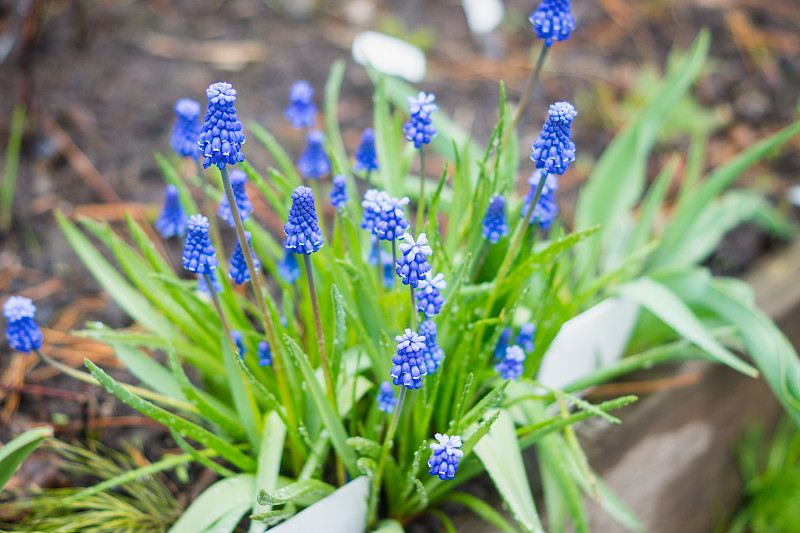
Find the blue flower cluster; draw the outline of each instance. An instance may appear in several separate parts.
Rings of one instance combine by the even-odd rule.
[[[10,346],[14,349],[26,353],[40,349],[42,345],[43,337],[40,327],[34,320],[36,308],[31,299],[20,296],[10,296],[3,305],[3,315],[7,323],[5,334]]]
[[[242,125],[238,118],[234,104],[236,99],[236,92],[229,83],[220,82],[210,85],[206,91],[208,99],[208,106],[198,143],[204,155],[203,167],[207,168],[212,165],[216,165],[220,169],[224,168],[226,164],[232,165],[244,161],[244,156],[240,151],[241,145],[245,143],[245,138]]]
[[[520,327],[518,335],[515,339],[516,343],[522,347],[526,353],[530,354],[535,348],[534,338],[536,331],[536,326],[531,323],[526,323],[521,326]]]
[[[425,347],[423,351],[423,355],[426,365],[429,374],[434,374],[442,362],[444,355],[443,350],[439,347],[437,337],[438,333],[438,329],[435,323],[429,319],[421,323],[419,327],[420,335],[425,338]]]
[[[182,254],[183,266],[185,269],[198,274],[211,274],[218,266],[218,261],[216,257],[216,252],[209,237],[209,224],[208,220],[204,215],[196,214],[189,217],[187,226],[188,230]]]
[[[230,335],[232,340],[233,340],[240,358],[244,358],[247,351],[244,345],[244,341],[242,332],[235,330],[231,330]]]
[[[553,174],[563,175],[575,157],[576,146],[571,140],[572,134],[571,127],[574,119],[578,114],[574,107],[568,102],[558,102],[551,105],[548,111],[548,117],[539,136],[532,144],[533,149],[530,157],[542,175]]]
[[[394,337],[397,343],[397,354],[392,358],[393,367],[390,372],[394,385],[402,385],[409,389],[419,389],[421,386],[421,377],[429,373],[424,357],[425,341],[425,337],[418,335],[410,329],[406,328],[404,334]]]
[[[401,198],[391,197],[387,194],[381,206],[381,210],[375,223],[375,227],[379,239],[383,240],[392,241],[401,237],[401,236],[410,225],[404,216],[404,211],[403,207],[409,203],[409,198],[405,197]]]
[[[283,113],[285,117],[295,129],[300,129],[304,127],[312,127],[315,122],[315,117],[317,109],[313,102],[314,89],[309,85],[307,81],[300,80],[293,83],[289,95],[290,103]]]
[[[431,112],[438,110],[437,104],[433,103],[435,99],[435,95],[420,91],[417,98],[407,96],[410,118],[404,125],[403,130],[407,140],[414,143],[415,148],[419,149],[424,144],[430,143],[432,138],[438,134],[437,129],[432,125]]]
[[[163,205],[159,216],[155,222],[155,228],[161,235],[165,239],[176,235],[182,236],[186,233],[187,220],[187,216],[180,202],[179,196],[179,192],[176,186],[170,184],[166,186]]]
[[[445,301],[440,292],[446,288],[447,284],[442,273],[438,273],[434,278],[429,270],[425,273],[425,277],[419,281],[416,293],[417,305],[417,310],[422,313],[429,319],[439,313]]]
[[[501,361],[495,365],[494,369],[498,372],[503,379],[510,379],[515,380],[519,378],[524,371],[524,363],[526,356],[524,350],[519,346],[516,345],[506,348],[505,355]]]
[[[390,382],[386,381],[381,383],[376,399],[378,403],[378,409],[383,412],[389,414],[393,413],[398,402],[398,399]]]
[[[232,280],[238,285],[250,280],[251,278],[243,251],[242,244],[238,238],[231,257],[229,275]],[[249,231],[245,231],[245,237],[252,254],[251,235]],[[253,254],[253,260],[254,266],[257,270],[261,268],[261,264],[257,257]]]
[[[395,264],[392,255],[385,251],[381,250],[380,257],[382,268],[382,283],[385,288],[389,289],[394,288],[396,284],[395,277]]]
[[[301,275],[298,263],[297,262],[296,255],[291,249],[285,248],[285,253],[283,258],[277,263],[276,268],[280,277],[289,284],[293,284]]]
[[[438,443],[431,443],[429,448],[433,451],[432,457],[428,460],[429,474],[437,476],[442,480],[453,479],[458,468],[459,462],[465,453],[461,450],[462,444],[461,437],[456,435],[452,436],[444,435],[438,433],[434,435]]]
[[[361,228],[371,232],[375,235],[378,236],[377,224],[384,209],[384,206],[390,198],[388,194],[384,191],[380,191],[376,189],[369,189],[365,192],[362,204],[363,211],[362,213]]]
[[[501,359],[504,355],[513,334],[512,328],[508,327],[504,327],[499,337],[494,349],[494,359],[497,360]]]
[[[296,254],[310,254],[319,250],[324,245],[324,239],[318,224],[318,220],[315,208],[315,198],[311,188],[304,186],[299,186],[292,192],[292,204],[288,217],[288,222],[283,226],[286,236],[283,247],[294,250]]]
[[[303,178],[309,178],[318,179],[328,174],[331,170],[331,163],[327,155],[323,144],[324,140],[323,133],[318,130],[310,130],[307,135],[307,145],[297,161],[297,167],[300,173]]]
[[[506,222],[505,203],[505,198],[501,195],[497,194],[491,199],[482,223],[482,235],[489,240],[490,243],[495,244],[504,236],[509,233],[509,228]]]
[[[334,208],[341,210],[345,207],[349,198],[347,192],[347,177],[343,174],[337,174],[332,181],[333,186],[330,192],[330,201]]]
[[[246,173],[238,169],[236,169],[230,172],[230,182],[236,204],[238,208],[242,222],[246,221],[249,217],[253,210],[253,206],[248,196],[246,189],[247,177]],[[223,195],[217,211],[217,215],[224,220],[231,227],[235,226],[234,218],[228,200],[227,195]]]
[[[538,223],[543,230],[548,230],[552,224],[558,212],[558,206],[556,201],[555,192],[558,187],[558,177],[554,174],[548,174],[545,180],[541,195],[535,207],[532,215],[529,224]],[[520,216],[523,217],[526,215],[534,196],[540,180],[542,176],[538,171],[534,171],[528,180],[530,188],[523,199],[523,204]]]
[[[270,345],[267,341],[260,341],[257,347],[257,362],[260,367],[270,366],[272,362],[272,357]]]
[[[396,266],[396,272],[401,278],[403,284],[417,288],[420,282],[424,277],[427,272],[431,270],[431,266],[427,259],[432,253],[432,248],[428,245],[428,241],[425,233],[421,233],[416,240],[408,233],[404,233],[403,237],[406,242],[399,245],[402,255],[397,261]]]
[[[530,15],[529,19],[538,38],[543,39],[546,47],[552,46],[554,40],[563,41],[569,39],[571,31],[575,29],[575,21],[571,12],[570,0],[543,0],[537,9]]]
[[[203,296],[209,298],[211,297],[211,293],[208,287],[204,276],[200,275],[197,279],[197,291]],[[223,287],[217,276],[216,271],[209,272],[209,277],[211,281],[213,289],[215,293],[220,293],[223,291]]]
[[[178,156],[185,157],[191,157],[196,159],[200,154],[198,147],[198,141],[201,130],[201,125],[198,119],[201,112],[201,107],[199,103],[188,98],[184,98],[177,101],[174,107],[176,117],[171,134],[170,141],[171,146]]]
[[[356,172],[365,171],[374,171],[379,169],[379,164],[377,158],[375,143],[375,134],[373,128],[367,128],[363,130],[360,143],[355,153],[355,160],[354,169]]]

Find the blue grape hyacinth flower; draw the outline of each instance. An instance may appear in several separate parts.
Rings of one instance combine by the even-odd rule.
[[[380,247],[378,243],[377,235],[373,234],[370,237],[370,246],[367,255],[367,262],[369,265],[376,266],[381,263],[382,256]]]
[[[558,187],[558,180],[556,175],[552,174],[548,174],[540,196],[530,220],[529,224],[538,223],[543,230],[548,230],[552,224],[558,212],[558,206],[556,200],[555,191]],[[523,217],[526,215],[534,196],[540,180],[542,176],[538,171],[534,171],[528,180],[530,188],[523,199],[523,205],[520,216]]]
[[[270,345],[267,341],[260,341],[257,347],[257,362],[260,367],[270,366],[272,362],[272,357]]]
[[[201,153],[198,148],[198,141],[202,126],[198,119],[201,112],[201,104],[191,99],[185,98],[177,101],[174,107],[176,117],[171,134],[170,140],[170,144],[175,153],[181,157],[190,157],[196,159]]]
[[[529,20],[532,25],[537,37],[544,40],[544,46],[551,47],[554,41],[564,41],[569,39],[571,31],[575,29],[575,21],[571,11],[570,0],[543,0],[537,9],[529,16]]]
[[[216,252],[209,237],[209,224],[208,220],[204,215],[196,214],[189,217],[187,228],[188,229],[182,255],[183,265],[185,269],[198,274],[209,274],[216,270],[218,266],[218,261],[216,257]]]
[[[384,210],[384,206],[387,204],[391,197],[384,191],[380,191],[376,189],[369,189],[365,192],[362,204],[363,211],[362,213],[361,228],[371,232],[377,236],[379,233],[377,228],[377,224]]]
[[[526,358],[525,353],[521,347],[517,345],[513,345],[506,349],[505,355],[501,361],[495,365],[494,369],[498,372],[503,379],[507,379],[516,380],[521,376],[524,370],[524,362]]]
[[[425,342],[424,357],[427,369],[429,374],[434,374],[440,365],[444,357],[444,351],[439,347],[437,337],[438,333],[438,329],[435,323],[429,319],[421,323],[419,327],[419,334],[425,337]]]
[[[3,315],[7,323],[5,333],[10,347],[20,352],[29,353],[42,347],[43,337],[40,327],[35,320],[36,307],[31,299],[20,296],[10,296],[3,305]]]
[[[333,207],[340,211],[345,208],[349,197],[347,193],[347,180],[346,176],[342,174],[337,174],[332,181],[333,186],[330,192],[330,200]]]
[[[290,89],[289,97],[290,103],[284,112],[284,116],[296,130],[305,127],[312,127],[315,123],[315,118],[317,109],[313,102],[313,98],[314,90],[306,80],[300,80],[293,83]]]
[[[435,99],[435,95],[420,91],[417,98],[407,96],[410,118],[404,125],[403,130],[406,138],[409,142],[413,142],[416,149],[420,149],[423,144],[429,144],[432,138],[438,134],[437,129],[432,125],[431,112],[438,110],[437,104],[433,103]]]
[[[208,106],[198,143],[204,155],[203,169],[215,164],[220,170],[228,164],[232,165],[244,161],[244,156],[240,151],[245,141],[242,125],[238,118],[235,106],[236,92],[229,83],[220,82],[210,85],[206,91],[208,99]]]
[[[396,267],[396,272],[401,278],[403,284],[417,288],[420,282],[424,277],[427,272],[431,270],[431,266],[427,259],[432,253],[432,248],[428,245],[428,241],[425,233],[421,233],[416,240],[408,233],[403,234],[404,242],[399,245],[401,251],[403,255],[397,260]]]
[[[251,276],[248,269],[240,240],[238,238],[231,257],[229,273],[230,278],[238,285],[250,280]],[[245,237],[252,254],[251,235],[249,231],[245,231]],[[254,268],[258,270],[261,268],[261,264],[257,257],[253,255]]]
[[[242,222],[246,222],[253,210],[253,205],[249,198],[246,188],[247,176],[245,172],[237,169],[230,172],[230,181],[234,196],[235,201],[238,208]],[[234,218],[228,200],[227,195],[223,195],[217,211],[217,215],[224,220],[231,227],[235,226]]]
[[[317,179],[328,174],[331,170],[331,163],[325,151],[323,143],[324,139],[322,131],[317,130],[310,130],[307,135],[307,145],[297,161],[297,167],[302,177]]]
[[[395,264],[392,255],[385,251],[381,250],[380,254],[382,267],[382,283],[385,288],[389,289],[394,288],[396,284],[395,277]]]
[[[509,228],[506,222],[505,201],[504,197],[498,194],[492,197],[486,211],[482,224],[482,234],[490,243],[495,244],[503,237],[509,233]]]
[[[384,199],[382,206],[382,210],[379,214],[375,224],[377,230],[378,238],[382,240],[392,241],[401,238],[401,236],[411,224],[405,219],[403,206],[407,205],[410,201],[408,197],[399,198],[393,197],[389,197]]]
[[[378,409],[387,414],[393,413],[398,402],[398,399],[394,391],[392,384],[388,381],[385,381],[381,383],[376,399],[378,403]]]
[[[236,346],[238,354],[240,358],[244,358],[247,351],[244,345],[244,340],[243,335],[240,331],[236,330],[231,330],[230,334],[231,338]]]
[[[431,457],[428,461],[429,473],[431,475],[437,476],[442,480],[453,479],[458,468],[459,462],[465,453],[461,450],[462,444],[461,437],[456,435],[450,436],[437,433],[434,437],[439,443],[431,443],[430,448],[433,452]]]
[[[375,134],[373,128],[367,128],[363,130],[360,143],[354,155],[355,160],[354,169],[356,172],[365,171],[375,171],[379,169],[379,165],[375,145]]]
[[[544,124],[539,136],[532,144],[532,152],[530,157],[542,175],[552,174],[563,175],[575,157],[576,146],[571,140],[572,134],[571,127],[574,119],[578,114],[574,107],[568,102],[558,102],[551,105],[548,111],[548,118]]]
[[[522,347],[527,354],[529,354],[535,350],[534,338],[536,330],[536,326],[531,323],[526,323],[521,326],[518,334],[515,339],[515,342]]]
[[[513,334],[513,330],[509,327],[504,327],[499,337],[494,349],[494,359],[497,360],[501,359],[504,355]]]
[[[421,386],[421,377],[429,373],[424,359],[425,337],[418,335],[410,329],[406,328],[403,335],[399,335],[395,337],[397,343],[397,352],[392,360],[393,366],[390,372],[394,385],[402,385],[409,389],[419,389]]]
[[[203,296],[207,298],[211,298],[211,293],[209,289],[204,276],[198,276],[197,281],[197,291]],[[212,287],[215,293],[220,293],[223,291],[223,287],[217,276],[216,271],[209,273],[209,277],[211,281]]]
[[[156,229],[164,239],[174,236],[182,236],[185,234],[187,225],[187,215],[180,202],[178,188],[170,184],[165,188],[164,200],[161,211],[154,225]]]
[[[290,249],[285,248],[285,253],[283,259],[278,262],[276,266],[279,276],[289,284],[292,284],[302,275],[296,258],[296,254]]]
[[[285,236],[284,247],[292,250],[298,254],[310,254],[318,251],[324,245],[324,239],[318,224],[318,220],[315,208],[315,198],[311,188],[304,186],[299,186],[292,192],[292,204],[288,217],[288,221],[284,226]]]
[[[433,277],[431,271],[427,271],[423,279],[420,280],[416,292],[417,306],[417,310],[422,313],[429,319],[439,313],[445,301],[443,296],[441,296],[441,292],[446,288],[447,284],[442,273],[439,273]]]

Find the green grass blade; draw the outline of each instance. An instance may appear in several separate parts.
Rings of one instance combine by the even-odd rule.
[[[238,518],[231,527],[220,527],[219,521],[225,520],[231,514],[238,515],[239,519],[250,507],[255,487],[255,476],[251,474],[241,474],[237,476],[226,478],[215,483],[204,491],[186,510],[172,527],[168,533],[195,533],[207,531],[214,525],[213,531],[221,533],[227,533],[233,530],[238,523]]]
[[[44,440],[53,436],[53,429],[50,427],[43,427],[30,430],[18,436],[0,448],[0,492],[17,469],[22,463]]]
[[[282,456],[284,450],[286,431],[286,427],[279,416],[273,411],[266,416],[263,426],[263,432],[261,438],[261,446],[258,456],[258,467],[255,484],[255,489],[271,492],[277,488]],[[253,507],[253,513],[262,513],[272,511],[271,506],[259,504],[257,495]],[[265,524],[252,521],[249,533],[262,533],[267,529]]]
[[[503,533],[516,533],[517,529],[506,520],[495,508],[484,501],[470,494],[462,492],[451,492],[444,499],[448,501],[460,504],[468,508],[488,523],[496,528]]]

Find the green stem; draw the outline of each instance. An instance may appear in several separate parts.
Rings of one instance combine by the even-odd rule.
[[[371,186],[371,169],[367,169],[365,175],[365,180],[368,186]]]
[[[424,161],[424,145],[419,148],[420,164],[420,185],[417,211],[416,230],[418,234],[422,232],[423,218],[424,218],[425,202],[424,192],[425,184]]]
[[[320,360],[328,391],[329,401],[336,412],[336,401],[334,384],[328,362],[326,353],[324,332],[322,327],[317,296],[310,258],[310,254],[303,254],[305,267],[316,330],[316,338]]]
[[[392,248],[393,264],[395,268],[397,264],[397,263],[396,240],[392,239]]]
[[[212,196],[210,188],[211,186],[206,177],[206,174],[199,159],[195,157],[194,161],[196,168],[197,175],[202,185],[202,209],[209,222],[209,231],[212,242],[220,258],[225,256],[224,247],[216,217],[213,209]]]
[[[511,125],[506,131],[503,141],[505,143],[511,133],[515,128],[521,117],[529,100],[534,88],[538,82],[541,72],[543,64],[549,48],[548,46],[543,46],[541,50],[535,67],[527,81],[523,89],[520,101],[514,113]]]
[[[482,251],[475,265],[472,276],[471,283],[474,284],[476,283],[480,273],[480,271],[487,257],[490,250],[491,244],[490,240],[486,240]]]
[[[383,472],[388,454],[393,443],[393,439],[398,426],[400,416],[405,400],[407,392],[407,388],[402,384],[397,403],[388,429],[385,435],[370,496],[369,510],[370,520],[374,527],[377,517],[377,502],[380,490]]]
[[[415,331],[417,330],[417,324],[418,320],[416,306],[415,290],[413,286],[409,283],[409,288],[411,304],[411,316],[412,330]]]

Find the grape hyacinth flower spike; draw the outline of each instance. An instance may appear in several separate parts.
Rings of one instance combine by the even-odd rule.
[[[410,224],[406,219],[403,207],[409,203],[409,197],[400,198],[392,197],[383,197],[382,208],[375,222],[375,226],[377,230],[378,238],[382,240],[393,241],[400,238]]]
[[[363,130],[360,143],[355,153],[354,171],[358,172],[365,171],[367,174],[367,180],[369,183],[369,174],[373,171],[379,170],[379,164],[377,158],[375,143],[375,134],[373,128],[367,128]]]
[[[564,175],[571,162],[575,160],[575,145],[571,140],[572,134],[571,127],[574,119],[578,114],[574,107],[568,102],[558,102],[551,105],[548,111],[548,117],[539,136],[532,144],[533,149],[530,157],[543,176],[550,174]]]
[[[387,381],[381,383],[376,399],[378,403],[378,410],[388,414],[393,413],[398,402],[398,398],[395,394],[394,389],[391,383]]]
[[[429,319],[421,323],[419,327],[420,335],[425,336],[425,347],[423,356],[425,360],[426,366],[429,374],[434,374],[442,362],[444,355],[443,350],[439,347],[437,337],[438,333],[438,329],[435,323]]]
[[[395,337],[397,343],[397,352],[392,360],[393,366],[390,372],[394,385],[404,385],[408,390],[421,388],[421,378],[429,372],[424,359],[425,337],[419,335],[410,329],[406,328],[403,335],[399,335]]]
[[[272,355],[270,346],[268,342],[264,340],[265,341],[260,341],[257,347],[257,361],[259,366],[262,367],[270,366],[272,363]]]
[[[296,255],[293,250],[286,248],[283,259],[278,262],[276,266],[279,275],[287,284],[292,284],[302,275],[296,259]]]
[[[238,118],[235,106],[236,92],[229,83],[220,82],[210,85],[206,91],[208,99],[208,106],[198,143],[203,153],[203,169],[215,164],[221,170],[228,164],[232,165],[244,161],[244,156],[240,151],[241,145],[245,143],[245,138],[242,125]]]
[[[323,144],[324,138],[322,132],[318,130],[310,130],[307,135],[307,145],[297,161],[297,167],[300,173],[303,178],[309,178],[318,179],[331,171],[331,163],[325,151]]]
[[[444,435],[438,433],[434,435],[438,443],[431,443],[429,448],[433,451],[432,457],[428,460],[429,474],[437,476],[442,480],[453,479],[458,468],[459,462],[465,453],[461,450],[462,442],[461,437],[456,435],[452,436]]]
[[[231,187],[232,188],[236,204],[238,208],[242,222],[246,221],[254,209],[252,203],[249,199],[246,189],[247,176],[246,173],[238,169],[234,169],[229,175]],[[226,194],[221,200],[217,211],[217,215],[224,220],[231,227],[235,227],[235,221]]]
[[[417,305],[417,310],[422,313],[429,319],[439,313],[445,301],[440,292],[446,288],[447,284],[442,273],[438,273],[436,276],[432,276],[431,270],[425,273],[425,277],[419,281],[416,293]]]
[[[522,348],[517,345],[507,347],[504,358],[494,366],[495,369],[505,381],[507,379],[516,380],[521,376],[524,370],[524,363],[526,356]]]
[[[209,224],[208,220],[204,215],[196,214],[189,217],[187,228],[188,228],[182,256],[183,266],[185,269],[198,274],[209,274],[216,270],[218,266],[218,261],[216,257],[216,252],[209,237]]]
[[[438,134],[437,129],[432,125],[431,112],[438,110],[438,105],[434,103],[435,95],[420,91],[417,98],[407,96],[410,118],[404,125],[403,130],[407,140],[414,143],[415,148],[419,149],[425,144],[429,144],[432,138]]]
[[[505,200],[503,196],[498,194],[492,197],[486,211],[482,224],[482,234],[491,244],[495,244],[503,237],[509,233],[509,228],[506,222],[505,204]]]
[[[20,296],[10,296],[4,304],[2,312],[7,324],[5,334],[11,348],[24,353],[29,353],[33,350],[38,350],[42,347],[43,336],[40,328],[34,319],[36,308],[31,299]]]
[[[349,198],[347,192],[347,180],[346,176],[342,174],[338,174],[332,179],[333,186],[330,192],[330,200],[333,207],[340,211],[345,207]]]
[[[292,192],[292,203],[288,217],[288,222],[283,226],[286,235],[284,243],[285,248],[293,250],[296,254],[310,254],[318,251],[324,245],[324,239],[318,224],[314,194],[311,188],[304,186],[299,186]]]
[[[231,330],[230,334],[232,340],[233,340],[240,358],[244,358],[247,351],[244,345],[244,341],[242,332],[235,330]]]
[[[553,45],[554,41],[564,41],[569,39],[571,33],[575,27],[575,21],[571,11],[570,0],[543,0],[536,10],[529,17],[529,21],[532,25],[537,37],[544,40],[544,46],[549,47]]]
[[[376,225],[380,219],[386,205],[390,199],[388,193],[374,189],[369,189],[365,192],[362,204],[363,211],[362,213],[361,228],[371,232],[375,235],[380,235]]]
[[[197,290],[203,297],[211,298],[212,296],[207,283],[205,276],[202,275],[197,278]],[[214,271],[207,275],[210,282],[215,293],[220,293],[223,291],[223,287],[217,276],[216,271]]]
[[[537,223],[544,230],[548,230],[552,224],[558,212],[558,207],[555,192],[558,188],[558,179],[556,174],[548,174],[546,178],[540,194],[539,199],[533,211],[529,224]],[[530,187],[523,199],[523,205],[520,216],[525,216],[528,212],[532,201],[538,189],[539,183],[542,178],[541,174],[538,170],[533,172],[528,181]]]
[[[315,118],[317,109],[313,102],[314,89],[304,80],[300,80],[293,83],[290,89],[289,97],[290,103],[284,112],[284,116],[296,130],[306,127],[312,127],[315,123]]]
[[[179,192],[176,186],[170,184],[165,188],[164,201],[161,211],[154,225],[156,229],[164,239],[174,236],[182,236],[185,234],[187,225],[187,216],[180,202],[179,196]]]
[[[406,232],[403,236],[405,242],[400,244],[400,249],[403,255],[396,261],[396,273],[401,277],[403,284],[416,288],[427,272],[432,269],[426,258],[432,255],[432,248],[428,245],[428,241],[425,233],[421,233],[415,241],[412,235]]]
[[[534,338],[536,330],[536,326],[531,323],[525,323],[520,328],[519,333],[515,339],[516,343],[522,347],[527,354],[529,354],[535,350]]]
[[[229,277],[238,285],[250,280],[251,275],[247,266],[241,243],[238,238],[230,261]],[[250,247],[252,254],[251,237],[251,233],[246,231],[245,235],[248,247]],[[253,255],[253,261],[257,270],[261,268],[260,260]]]
[[[196,159],[200,154],[198,147],[198,141],[202,126],[198,119],[201,112],[201,107],[199,103],[191,99],[185,98],[177,101],[174,107],[176,117],[171,134],[170,140],[170,144],[175,153],[181,157],[189,157]]]
[[[382,250],[380,252],[380,257],[382,268],[382,283],[385,288],[390,289],[394,288],[396,284],[394,268],[396,267],[392,255]]]
[[[513,330],[509,327],[504,327],[501,333],[495,346],[494,353],[494,359],[499,360],[503,357],[513,334]]]

